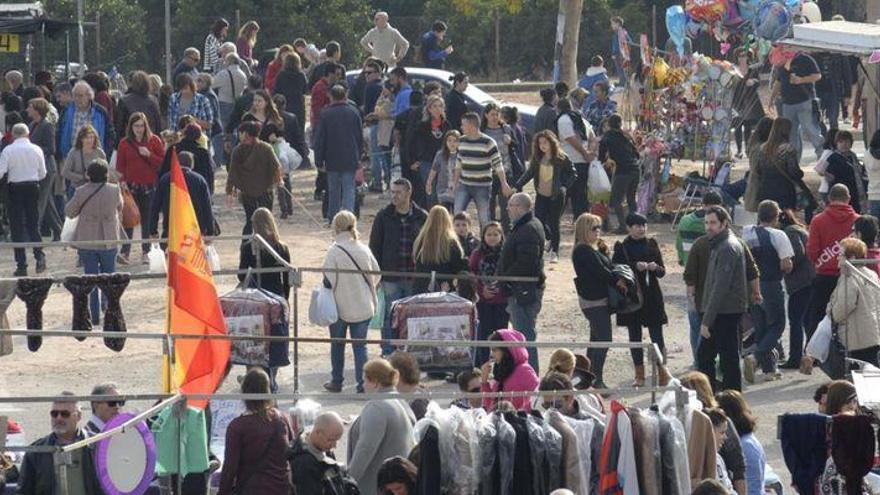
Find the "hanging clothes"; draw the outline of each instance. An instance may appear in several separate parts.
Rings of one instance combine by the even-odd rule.
[[[164,408],[152,423],[151,428],[155,440],[157,452],[156,475],[161,476],[177,474],[202,473],[208,469],[208,442],[205,412],[199,409],[189,407],[182,403]]]
[[[555,410],[550,410],[547,414],[548,421],[552,427],[558,431],[562,438],[562,467],[561,472],[562,480],[562,487],[566,488],[578,495],[589,495],[589,483],[587,479],[586,487],[582,487],[582,481],[580,457],[580,450],[578,447],[578,437],[573,428],[562,414]]]
[[[9,329],[10,327],[6,312],[11,303],[15,297],[16,289],[18,285],[18,279],[11,278],[0,279],[0,329]],[[13,343],[11,335],[5,334],[0,336],[0,357],[13,353]]]
[[[604,495],[639,495],[639,489],[631,420],[627,414],[625,407],[617,401],[613,401],[611,405],[611,411],[604,438],[601,457],[599,494]]]
[[[658,420],[660,449],[662,454],[660,458],[661,468],[661,494],[666,495],[687,495],[691,494],[691,488],[687,450],[687,441],[682,423],[676,417],[663,415],[653,409],[650,413]]]
[[[107,298],[107,307],[104,314],[103,332],[118,332],[123,333],[127,331],[127,327],[121,306],[121,297],[131,281],[131,275],[128,273],[101,274],[97,285],[100,290]],[[121,351],[125,343],[125,339],[109,338],[104,337],[104,342],[106,347],[117,352]]]
[[[440,453],[440,445],[438,428],[433,425],[427,427],[424,435],[418,445],[419,451],[419,458],[417,491],[416,495],[441,495],[443,484],[441,481],[441,471],[442,459]]]
[[[780,440],[786,465],[792,476],[792,484],[800,493],[812,493],[817,479],[822,473],[825,468],[828,455],[826,432],[829,419],[828,415],[814,414],[786,414],[781,417],[781,425]]]
[[[24,302],[26,306],[26,320],[27,328],[31,330],[43,330],[43,317],[42,308],[53,282],[51,278],[23,278],[18,280],[18,285],[16,289],[16,296]],[[36,352],[42,346],[42,337],[33,337],[29,336],[27,339],[28,349],[32,352]]]
[[[845,478],[848,495],[861,495],[864,476],[870,472],[873,466],[876,443],[874,429],[869,416],[863,416],[835,415],[832,420],[831,437],[831,455],[838,472]]]
[[[516,448],[517,433],[501,412],[495,412],[482,419],[480,429],[481,472],[480,495],[504,495],[512,493],[513,479],[513,471]]]
[[[536,495],[540,494],[549,493],[548,486],[548,480],[549,474],[547,470],[548,465],[547,460],[546,444],[543,427],[538,421],[544,422],[525,412],[519,412],[519,416],[526,419],[526,424],[528,432],[528,440],[531,452],[530,458],[532,465],[532,493]]]
[[[72,295],[73,311],[71,327],[73,331],[85,331],[89,332],[93,329],[88,302],[88,297],[97,285],[99,275],[77,275],[64,277],[63,285]],[[85,337],[74,337],[80,341],[85,340]]]
[[[704,479],[716,477],[716,459],[717,453],[711,420],[700,410],[689,410],[690,426],[688,434],[688,459],[690,470],[691,485],[694,486]]]
[[[656,418],[651,416],[640,410],[633,408],[629,408],[629,415],[632,421],[638,473],[639,484],[642,488],[642,495],[662,495],[661,451],[659,437],[659,424]]]
[[[551,425],[549,419],[545,418],[540,422],[544,433],[544,442],[546,454],[545,458],[547,475],[547,487],[548,493],[559,488],[564,488],[562,477],[562,467],[563,445],[562,435],[555,429]]]
[[[533,480],[534,472],[532,468],[532,450],[529,438],[529,433],[526,419],[513,413],[503,413],[505,420],[513,427],[516,436],[515,441],[515,452],[512,466],[513,470],[512,483],[509,491],[505,492],[514,495],[533,495]]]
[[[584,417],[579,418],[566,417],[567,424],[573,429],[576,436],[576,446],[578,453],[578,462],[579,478],[582,482],[580,489],[577,493],[585,495],[592,493],[597,488],[593,482],[599,472],[596,466],[599,456],[595,456],[592,448],[595,439],[601,441],[600,433],[596,430],[597,422],[592,419]]]
[[[414,434],[417,440],[420,453],[420,463],[419,478],[423,478],[422,469],[429,470],[425,474],[427,484],[419,483],[420,493],[471,494],[477,492],[480,482],[480,456],[478,419],[475,412],[467,411],[457,408],[444,409],[432,402],[429,406],[424,418],[417,422],[414,428]],[[433,457],[434,441],[430,433],[433,429],[438,431],[437,442],[438,458],[434,461],[425,461],[425,449],[428,449],[429,457]]]

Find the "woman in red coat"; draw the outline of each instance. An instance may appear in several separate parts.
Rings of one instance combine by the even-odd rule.
[[[150,229],[147,221],[150,217],[150,208],[165,150],[164,143],[160,137],[152,133],[145,115],[138,111],[129,118],[125,137],[120,140],[117,152],[116,168],[120,176],[120,184],[131,193],[139,209],[141,221],[141,240],[149,240]],[[128,264],[128,258],[132,245],[126,245],[122,248],[119,260],[120,264]],[[147,256],[150,246],[148,242],[143,242],[142,247],[142,263],[148,264]],[[134,231],[133,227],[124,229],[128,237],[132,238]]]
[[[287,55],[294,52],[293,45],[285,44],[279,47],[275,58],[267,67],[265,82],[265,88],[272,94],[274,94],[275,83],[279,74],[283,67],[283,61]]]

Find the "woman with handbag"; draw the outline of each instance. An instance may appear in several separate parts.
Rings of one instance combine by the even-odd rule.
[[[665,362],[666,352],[663,334],[663,325],[668,323],[663,295],[659,281],[665,274],[665,266],[659,246],[656,239],[647,237],[647,220],[642,214],[630,213],[626,219],[628,234],[624,240],[615,244],[612,262],[629,265],[635,275],[638,289],[642,295],[642,303],[639,309],[629,313],[617,315],[617,325],[627,327],[629,335],[629,342],[642,343],[642,327],[648,327],[651,341],[658,346]],[[632,385],[638,387],[645,385],[644,350],[632,347],[631,353],[635,369],[635,379]]]
[[[120,220],[123,204],[120,189],[117,185],[107,183],[108,165],[104,160],[94,160],[87,168],[88,183],[78,187],[65,208],[65,214],[68,219],[77,219],[72,241],[115,241],[119,240]],[[78,249],[80,260],[86,274],[113,273],[116,267],[117,245],[109,244],[103,246],[91,244]],[[98,297],[98,288],[90,294],[90,310],[92,323],[96,325],[101,321],[101,303]]]
[[[335,241],[328,250],[323,267],[329,269],[358,270],[362,273],[354,273],[324,272],[325,286],[329,285],[335,297],[339,319],[329,327],[331,338],[345,338],[347,329],[352,339],[365,339],[370,321],[377,311],[377,299],[376,290],[381,277],[374,274],[367,274],[362,271],[379,271],[380,267],[368,246],[359,241],[356,216],[347,210],[342,210],[334,216],[332,223],[335,235]],[[331,380],[323,385],[328,392],[338,392],[342,391],[345,359],[345,343],[331,343]],[[355,376],[358,392],[364,392],[363,368],[368,356],[365,344],[352,344],[355,361]]]
[[[160,137],[152,133],[147,119],[144,113],[136,112],[129,119],[125,136],[118,144],[116,166],[124,195],[130,195],[137,207],[140,219],[149,219],[152,199],[165,151],[164,143]],[[134,222],[133,220],[124,225],[126,234],[130,240],[134,233],[134,227],[140,222],[142,241],[149,241],[150,231],[149,221]],[[131,243],[122,247],[119,259],[120,264],[129,264],[128,257],[131,250]],[[142,262],[147,265],[150,242],[142,242]]]
[[[777,202],[781,209],[799,209],[798,194],[804,192],[799,186],[803,178],[803,172],[800,168],[797,150],[791,143],[792,123],[788,118],[778,118],[773,123],[767,141],[761,146],[756,158],[760,181],[758,186],[757,203],[769,199]]]
[[[589,322],[591,342],[611,342],[611,313],[608,303],[609,290],[626,290],[626,284],[613,274],[609,248],[601,237],[603,220],[597,215],[586,213],[579,216],[575,223],[574,236],[575,247],[572,253],[572,260],[576,274],[575,283],[581,310]],[[594,387],[599,388],[606,388],[603,378],[604,365],[608,349],[590,347],[587,353],[592,365],[592,371],[595,376]]]
[[[69,185],[67,192],[68,197],[72,197],[73,191],[77,188],[89,182],[86,172],[87,166],[96,160],[107,160],[107,156],[101,148],[101,142],[96,130],[90,124],[86,124],[78,131],[73,146],[65,158],[61,174]]]
[[[227,429],[224,462],[218,495],[234,495],[270,494],[291,495],[293,490],[290,466],[288,462],[288,451],[294,440],[293,430],[285,414],[275,407],[275,400],[245,400],[246,412],[231,421]],[[269,376],[260,368],[251,368],[242,381],[241,392],[245,394],[269,394]]]

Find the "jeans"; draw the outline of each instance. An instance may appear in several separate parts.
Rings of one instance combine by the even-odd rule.
[[[590,327],[590,342],[612,342],[612,336],[611,315],[608,306],[600,306],[581,310],[587,319]],[[589,347],[587,350],[587,355],[591,362],[592,371],[595,377],[595,387],[604,386],[603,371],[606,358],[608,352],[608,348]]]
[[[745,121],[737,120],[735,122],[734,133],[737,152],[741,153],[743,148],[742,147],[744,141],[748,145],[753,128],[756,123],[755,121]]]
[[[7,214],[12,242],[42,242],[39,227],[38,202],[40,189],[39,182],[32,182],[8,183],[8,193]],[[14,248],[14,257],[18,268],[26,269],[28,265],[24,248]],[[45,256],[41,248],[34,248],[33,253],[35,260],[44,260]]]
[[[327,171],[328,195],[328,209],[327,216],[328,220],[332,220],[336,213],[342,210],[347,210],[354,213],[355,205],[355,171],[349,171],[341,172],[335,171]]]
[[[271,211],[273,207],[274,196],[272,191],[269,191],[258,197],[254,197],[243,194],[240,197],[246,216],[245,223],[243,228],[242,235],[247,235],[252,233],[252,224],[251,222],[254,211],[261,207],[265,207]]]
[[[456,189],[455,193],[454,214],[466,211],[472,199],[477,207],[479,221],[481,228],[490,222],[490,202],[491,186],[475,186],[459,184]]]
[[[288,216],[292,214],[292,199],[291,195],[292,189],[292,183],[290,173],[282,173],[283,184],[276,188],[279,200],[279,207],[283,216]]]
[[[526,305],[522,305],[517,302],[514,297],[509,298],[507,306],[507,310],[513,328],[523,334],[527,342],[532,342],[536,341],[536,321],[542,307],[543,289],[536,289],[536,300],[530,304]],[[529,359],[529,363],[537,373],[539,369],[537,348],[533,347],[528,347]]]
[[[385,306],[384,310],[385,314],[384,323],[381,332],[382,339],[395,339],[396,335],[391,325],[391,306],[393,301],[411,296],[414,292],[413,287],[413,279],[407,279],[409,280],[381,281],[381,287],[385,294]],[[388,356],[394,351],[393,347],[389,344],[383,343],[381,347],[383,357]]]
[[[805,316],[805,332],[807,342],[811,338],[817,327],[826,314],[826,309],[831,296],[837,284],[838,276],[817,274],[812,284],[807,312]]]
[[[79,255],[85,274],[111,273],[115,273],[117,249],[114,248],[110,249],[85,249],[79,250]],[[101,316],[102,299],[106,301],[106,297],[99,298],[99,290],[96,288],[91,292],[89,300],[90,311],[93,324],[98,324],[100,320]]]
[[[477,340],[485,342],[494,331],[508,327],[509,317],[504,304],[499,304],[479,303],[478,301],[477,306],[478,317]],[[479,368],[489,359],[490,353],[490,348],[486,347],[480,347],[475,349],[474,356],[474,366]]]
[[[869,214],[878,218],[880,218],[880,200],[869,200]]]
[[[223,126],[227,133],[235,135],[237,130],[229,128],[229,120],[234,110],[235,103],[218,102],[220,110],[220,116],[221,122]]]
[[[636,193],[640,177],[638,171],[634,171],[621,174],[615,173],[612,183],[610,202],[609,206],[615,211],[618,221],[618,229],[623,228],[626,224],[626,216],[622,205],[624,197],[626,198],[628,207],[630,212],[634,212],[637,210],[636,199]]]
[[[807,138],[813,146],[817,158],[821,155],[823,142],[824,140],[819,125],[813,112],[812,101],[809,100],[795,105],[782,104],[782,116],[792,121],[792,142],[800,158],[802,153],[803,145],[801,133],[805,134]]]
[[[663,335],[663,329],[661,324],[654,326],[649,326],[649,334],[652,342],[658,346],[662,354],[665,356],[665,345]],[[643,333],[641,325],[628,325],[629,342],[641,343]],[[644,366],[644,350],[641,348],[632,348],[630,351],[635,366]]]
[[[714,323],[710,328],[710,335],[708,339],[701,336],[698,353],[698,366],[700,371],[708,376],[715,391],[728,390],[742,391],[742,382],[739,355],[739,325],[743,314],[720,314],[716,316]],[[720,356],[721,371],[723,376],[721,389],[716,382],[715,362],[716,356]]]
[[[622,55],[614,55],[613,57],[615,64],[615,75],[617,75],[619,79],[618,85],[622,88],[626,88],[628,80],[627,73],[625,66],[625,62]],[[616,33],[611,35],[616,36]]]
[[[510,221],[509,214],[507,210],[508,198],[502,194],[500,181],[497,177],[493,180],[492,191],[491,189],[489,210],[491,220],[500,222],[505,233],[510,231]],[[496,207],[500,208],[500,216],[496,216]]]
[[[702,319],[700,313],[696,311],[688,311],[687,315],[689,324],[689,337],[692,350],[693,360],[693,364],[696,369],[698,366],[698,351],[701,338],[700,333],[700,328]]]
[[[226,155],[224,147],[224,143],[225,135],[222,133],[218,133],[211,137],[210,140],[211,147],[213,151],[213,158],[216,167],[223,167],[226,163]]]
[[[589,211],[590,207],[587,194],[588,189],[589,163],[575,163],[576,179],[569,188],[566,195],[571,203],[571,208],[574,222],[582,214]]]
[[[63,222],[53,200],[56,176],[56,171],[53,169],[47,171],[46,177],[40,181],[39,186],[38,208],[39,214],[38,225],[42,226],[46,225],[53,236],[60,236],[60,234]]]
[[[384,182],[386,185],[390,184],[390,156],[384,148],[379,146],[378,141],[379,125],[369,126],[371,172],[372,178],[372,182],[371,186],[376,189],[381,189],[383,182],[383,173],[384,175]]]
[[[141,220],[140,224],[141,240],[150,240],[150,229],[149,220],[151,217],[151,207],[152,201],[155,191],[152,189],[147,190],[131,189],[131,192],[139,211]],[[132,248],[132,244],[127,244],[122,247],[121,252],[124,256],[128,256]],[[142,245],[142,252],[145,256],[150,250],[150,243],[145,241]],[[125,229],[126,234],[129,239],[133,239],[134,228]]]
[[[788,315],[790,347],[788,363],[799,363],[803,355],[804,345],[804,328],[806,315],[810,298],[811,287],[807,286],[789,295],[788,300]]]
[[[551,250],[558,254],[560,242],[560,225],[565,199],[563,195],[559,194],[553,198],[549,198],[536,193],[536,198],[534,210],[536,219],[537,217],[544,226],[551,244]]]
[[[776,364],[772,357],[772,353],[783,333],[786,320],[785,304],[782,281],[760,281],[760,289],[763,300],[761,304],[752,306],[751,313],[755,329],[755,338],[756,346],[754,354],[756,359],[761,365],[763,373],[770,373],[776,370]]]
[[[352,339],[365,339],[367,335],[370,319],[359,322],[346,322],[340,319],[335,323],[330,326],[330,333],[332,338],[346,338],[346,329],[349,330]],[[345,343],[332,343],[331,346],[332,383],[340,385],[343,383],[343,377],[345,357]],[[358,391],[363,390],[363,367],[367,360],[368,355],[365,344],[352,344],[355,362],[355,379],[357,383]]]
[[[822,111],[828,120],[828,128],[833,129],[839,128],[838,127],[839,114],[841,106],[841,97],[835,93],[837,92],[832,90],[832,91],[818,93]]]

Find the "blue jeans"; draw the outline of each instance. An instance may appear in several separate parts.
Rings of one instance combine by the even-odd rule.
[[[237,134],[236,129],[229,129],[229,120],[231,116],[234,109],[234,103],[230,103],[218,102],[220,110],[220,117],[221,123],[226,132],[234,135]]]
[[[111,273],[115,272],[117,248],[100,250],[96,249],[85,249],[79,250],[79,256],[83,266],[85,274]],[[101,317],[101,302],[98,289],[94,289],[90,295],[90,311],[93,324],[98,324]]]
[[[755,357],[762,367],[762,371],[766,373],[775,371],[776,365],[772,358],[772,352],[783,333],[785,327],[786,315],[782,281],[760,281],[760,288],[763,301],[760,305],[752,306],[751,312],[755,328],[755,340],[756,344]]]
[[[523,334],[526,340],[530,342],[536,341],[536,321],[539,313],[542,307],[543,289],[537,289],[537,301],[527,305],[521,305],[517,303],[514,297],[509,298],[507,306],[507,311],[510,316],[510,321],[513,328]],[[537,348],[528,347],[529,359],[529,363],[537,373],[539,370]]]
[[[789,295],[788,300],[788,317],[790,337],[789,360],[790,363],[799,363],[803,355],[804,343],[804,331],[805,321],[811,290],[811,286],[807,286]]]
[[[419,161],[419,175],[422,184],[426,186],[428,177],[432,167],[432,162],[426,161]],[[436,187],[433,187],[431,195],[426,195],[426,206],[429,208],[437,204],[437,194]],[[434,186],[436,186],[436,180]]]
[[[456,189],[455,193],[454,210],[455,214],[467,210],[471,199],[476,205],[481,228],[490,222],[490,206],[491,186],[474,186],[459,184]]]
[[[384,310],[385,314],[384,323],[381,332],[382,339],[393,339],[396,337],[391,326],[391,305],[393,301],[413,295],[413,279],[407,279],[409,280],[381,281],[381,287],[385,294],[385,306]],[[388,356],[394,351],[393,347],[389,344],[382,344],[381,348],[383,356]]]
[[[381,187],[383,182],[383,173],[384,175],[384,182],[386,185],[390,184],[390,155],[385,153],[387,151],[379,147],[378,139],[379,125],[374,125],[369,127],[370,148],[370,157],[372,177],[372,187],[377,189]]]
[[[880,200],[869,200],[869,214],[878,218],[880,218]]]
[[[817,120],[813,112],[812,101],[809,100],[795,105],[782,104],[782,116],[792,121],[792,142],[800,158],[802,152],[803,146],[801,135],[802,132],[813,146],[817,158],[821,155],[824,138],[823,137]]]
[[[358,322],[346,322],[340,319],[335,323],[330,326],[330,333],[332,338],[346,338],[346,328],[350,333],[350,338],[355,339],[362,339],[366,338],[370,320]],[[341,343],[332,343],[331,346],[332,383],[342,385],[345,360],[345,344]],[[355,362],[355,375],[358,391],[363,390],[363,367],[367,360],[368,355],[365,344],[352,344]]]
[[[330,171],[327,172],[328,190],[328,219],[332,220],[336,213],[342,210],[347,210],[354,213],[355,205],[355,171],[338,172]]]
[[[698,351],[700,340],[700,329],[702,318],[699,312],[695,311],[688,311],[687,315],[689,324],[689,337],[695,368],[698,364]]]
[[[223,167],[226,163],[226,159],[224,147],[224,139],[225,137],[223,133],[213,135],[210,140],[213,153],[213,156],[215,167]]]

